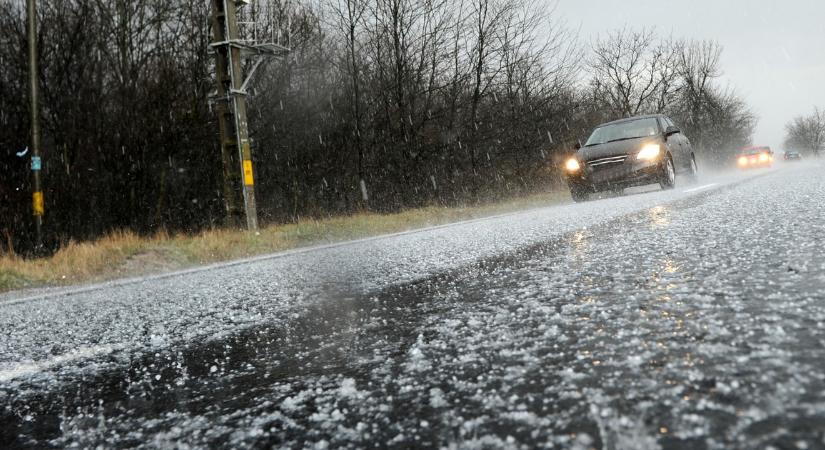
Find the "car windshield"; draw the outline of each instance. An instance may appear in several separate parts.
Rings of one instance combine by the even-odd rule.
[[[616,141],[653,136],[659,133],[659,127],[655,118],[640,119],[601,126],[595,130],[587,141],[586,146],[593,146]]]
[[[771,150],[768,148],[763,147],[759,148],[751,148],[743,150],[742,153],[745,155],[757,155],[763,153],[767,153]]]

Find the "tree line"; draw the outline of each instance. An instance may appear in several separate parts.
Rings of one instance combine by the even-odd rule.
[[[818,158],[825,145],[825,111],[817,107],[812,113],[796,117],[786,124],[786,136],[784,144],[785,148],[789,150],[794,150],[809,154]]]
[[[307,1],[263,0],[244,9],[244,22],[267,10],[271,35],[286,36],[291,53],[283,59],[264,64],[250,85],[249,112],[261,221],[270,223],[367,210],[381,212],[425,205],[457,205],[560,187],[559,162],[600,122],[637,114],[662,112],[671,115],[693,142],[705,164],[724,163],[733,149],[749,143],[756,120],[743,99],[719,81],[721,45],[658,35],[653,29],[619,29],[585,42],[557,13],[553,2],[534,0],[332,0]],[[209,101],[214,89],[214,62],[210,53],[209,2],[186,0],[39,0],[39,34],[47,224],[52,248],[69,239],[89,239],[121,227],[148,234],[157,230],[192,231],[223,224],[220,155],[215,113]],[[8,247],[25,250],[32,242],[28,158],[16,156],[27,146],[29,133],[26,75],[25,1],[0,0],[0,195],[0,230]]]

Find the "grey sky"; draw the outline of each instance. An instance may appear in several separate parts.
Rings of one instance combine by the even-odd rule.
[[[557,12],[572,27],[581,29],[581,39],[585,45],[600,32],[629,25],[634,27],[653,26],[663,35],[672,34],[676,37],[717,40],[723,45],[722,66],[725,73],[723,82],[732,86],[743,96],[760,119],[754,139],[755,143],[771,145],[779,150],[784,137],[784,124],[794,116],[811,112],[815,105],[825,107],[825,0],[685,0],[678,2],[659,0],[558,0]]]

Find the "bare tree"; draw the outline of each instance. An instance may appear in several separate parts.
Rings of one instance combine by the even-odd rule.
[[[472,92],[470,112],[470,121],[474,127],[478,127],[478,110],[482,96],[500,69],[491,64],[492,55],[497,51],[495,39],[497,33],[499,33],[505,19],[512,7],[512,3],[496,0],[471,0],[470,25],[471,31],[469,35],[471,52],[471,61],[473,77]]]
[[[357,158],[357,174],[360,185],[366,186],[365,162],[364,147],[362,132],[361,59],[361,44],[360,34],[365,27],[364,16],[368,6],[364,0],[337,0],[332,5],[332,9],[336,17],[336,24],[340,33],[345,37],[346,59],[344,74],[348,78],[351,95],[350,106],[353,137]],[[361,199],[366,202],[368,198],[364,186]]]
[[[720,163],[727,163],[732,160],[733,150],[743,147],[751,143],[754,130],[758,121],[756,117],[750,110],[744,100],[731,89],[723,89],[716,87],[709,87],[706,94],[706,106],[702,107],[701,127],[696,127],[692,130],[687,131],[695,143],[694,147],[705,159]],[[681,115],[692,114],[689,110],[684,109]]]
[[[715,98],[714,83],[722,74],[719,67],[722,50],[721,46],[713,41],[682,41],[676,45],[677,70],[681,84],[680,109],[687,113],[683,115],[684,123],[690,129],[695,145],[701,148],[707,145],[703,141],[705,130],[716,125],[708,112],[714,105]]]
[[[796,117],[786,125],[786,136],[784,144],[786,148],[806,151],[818,157],[820,153],[825,145],[825,111],[817,107],[814,112],[806,116],[800,116]]]
[[[672,49],[665,43],[657,41],[654,31],[649,29],[637,31],[625,28],[608,34],[606,38],[598,38],[592,46],[592,56],[588,63],[592,73],[592,85],[597,97],[601,98],[616,116],[631,116],[646,112],[660,112],[656,109],[665,106],[662,100],[667,98],[675,77],[672,60]]]

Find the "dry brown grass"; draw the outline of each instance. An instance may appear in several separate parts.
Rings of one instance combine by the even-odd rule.
[[[337,242],[449,223],[556,203],[568,198],[564,193],[549,193],[479,206],[454,208],[432,207],[413,209],[394,214],[364,213],[264,227],[259,233],[222,229],[208,230],[195,235],[173,235],[159,233],[151,237],[142,237],[128,231],[120,231],[91,242],[70,242],[51,257],[39,259],[25,259],[15,255],[0,255],[0,292],[31,287],[66,285],[160,272],[286,250],[305,246]]]
[[[0,257],[0,289],[12,289],[28,285],[66,284],[93,279],[100,274],[108,272],[114,264],[139,252],[143,249],[159,241],[163,237],[148,239],[142,238],[131,232],[116,232],[92,242],[70,242],[49,258],[35,259],[24,259],[15,255]]]

